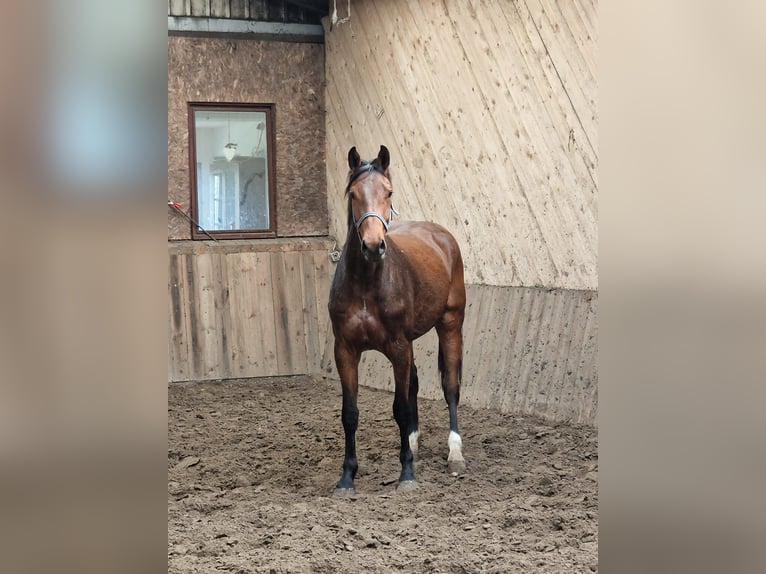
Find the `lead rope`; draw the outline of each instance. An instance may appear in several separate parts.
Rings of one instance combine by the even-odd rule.
[[[179,203],[168,199],[168,206],[172,207],[175,211],[181,214],[212,240],[217,242],[218,240],[214,237],[205,229],[194,219],[182,209],[182,205]]]

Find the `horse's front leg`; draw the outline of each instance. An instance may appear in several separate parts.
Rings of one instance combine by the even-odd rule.
[[[356,453],[355,434],[358,427],[359,412],[357,407],[358,385],[358,366],[360,358],[360,352],[347,346],[341,341],[336,340],[335,347],[335,357],[336,365],[341,381],[343,399],[341,416],[345,437],[345,452],[342,475],[335,489],[335,494],[339,496],[346,496],[355,494],[354,479],[358,469]]]
[[[400,460],[402,468],[398,488],[403,489],[410,489],[416,486],[416,482],[413,465],[414,457],[410,441],[410,436],[416,429],[416,418],[414,401],[410,393],[413,351],[411,342],[407,341],[403,343],[394,343],[387,356],[392,363],[394,369],[395,385],[395,395],[393,407],[393,414],[400,431]]]

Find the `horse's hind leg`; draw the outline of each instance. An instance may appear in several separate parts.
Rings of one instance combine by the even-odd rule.
[[[465,471],[466,465],[462,453],[462,441],[458,428],[457,410],[459,402],[462,365],[462,316],[451,317],[449,313],[437,328],[439,339],[439,348],[438,359],[442,388],[449,412],[450,430],[448,441],[449,452],[448,457],[448,472],[453,473],[461,473]]]
[[[411,410],[410,426],[408,438],[410,447],[413,454],[413,461],[419,461],[418,448],[419,434],[417,397],[419,388],[419,384],[416,366],[413,359],[411,363],[409,395]]]

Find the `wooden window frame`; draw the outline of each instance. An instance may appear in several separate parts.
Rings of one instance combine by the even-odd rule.
[[[267,187],[269,210],[269,228],[260,230],[209,230],[203,231],[195,224],[191,224],[191,237],[195,240],[209,240],[211,236],[217,239],[242,239],[277,238],[276,168],[275,104],[204,102],[188,102],[187,107],[188,113],[189,171],[191,195],[190,202],[192,218],[199,223],[196,145],[195,112],[203,110],[210,111],[243,111],[264,112],[266,116],[266,130],[268,177]]]

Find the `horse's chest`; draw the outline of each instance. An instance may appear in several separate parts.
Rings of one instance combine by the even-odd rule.
[[[374,348],[381,348],[398,335],[399,329],[396,318],[401,315],[396,305],[383,305],[373,301],[363,300],[351,306],[347,311],[346,333],[348,337],[365,347]]]

